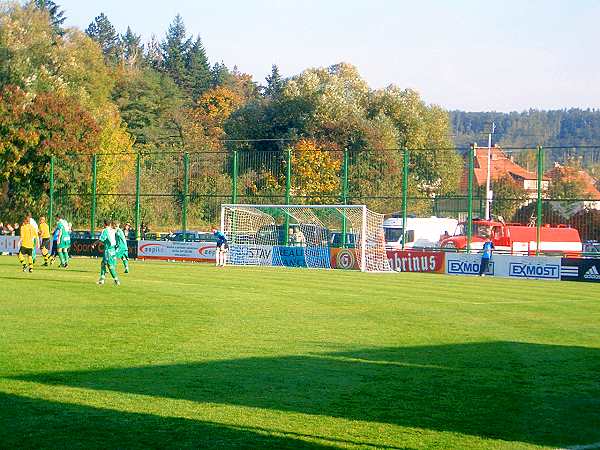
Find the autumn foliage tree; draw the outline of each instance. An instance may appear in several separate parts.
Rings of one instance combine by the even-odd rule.
[[[54,156],[70,163],[56,166],[55,181],[57,189],[66,188],[76,190],[88,181],[90,155],[97,149],[100,138],[100,129],[94,118],[72,99],[49,93],[42,93],[30,99],[24,91],[15,86],[5,86],[0,95],[0,158],[2,170],[0,174],[3,194],[0,204],[0,212],[14,216],[18,211],[33,210],[41,213],[46,205],[42,199],[47,199],[50,156]],[[83,205],[75,203],[75,209]]]
[[[302,139],[293,147],[291,157],[291,163],[293,168],[292,187],[292,195],[298,198],[308,199],[309,202],[327,202],[329,196],[339,196],[341,185],[341,160],[339,152],[335,153],[318,145],[314,140]]]

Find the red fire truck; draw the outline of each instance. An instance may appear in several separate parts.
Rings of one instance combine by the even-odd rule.
[[[518,224],[507,224],[502,222],[473,219],[471,249],[481,250],[488,235],[492,239],[496,251],[514,254],[532,254],[536,252],[537,246],[537,228]],[[556,226],[544,225],[540,231],[540,251],[549,253],[578,254],[582,253],[582,245],[579,233],[576,229],[561,225]],[[467,223],[461,221],[458,225],[454,235],[441,241],[440,246],[447,250],[464,250],[467,246]]]

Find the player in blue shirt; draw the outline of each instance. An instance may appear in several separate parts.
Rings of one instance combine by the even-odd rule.
[[[480,265],[479,276],[484,276],[488,270],[490,261],[491,260],[494,247],[494,245],[490,238],[488,237],[483,245],[482,254]]]
[[[227,257],[227,253],[229,248],[227,239],[225,235],[222,231],[216,229],[216,227],[213,227],[212,232],[217,239],[216,244],[216,250],[215,254],[216,260],[216,267],[225,267]]]
[[[57,225],[53,232],[52,239],[52,246],[50,256],[50,265],[53,265],[57,256],[58,256],[58,239],[60,231],[59,228],[58,223]]]

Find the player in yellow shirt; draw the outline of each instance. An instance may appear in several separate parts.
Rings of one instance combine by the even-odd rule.
[[[39,222],[39,232],[41,253],[42,253],[44,260],[43,266],[48,266],[50,257],[49,250],[50,236],[49,226],[46,221],[45,217],[40,217]]]
[[[29,221],[29,217],[25,217],[20,228],[21,246],[18,254],[18,258],[23,267],[23,271],[33,272],[33,251],[35,240],[37,237],[36,231]]]

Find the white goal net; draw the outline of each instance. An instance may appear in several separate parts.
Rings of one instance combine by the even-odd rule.
[[[365,271],[391,271],[386,254],[383,227],[383,215],[370,211],[363,205],[263,205],[223,204],[221,210],[221,228],[228,240],[229,245],[228,262],[234,265],[254,265],[287,266],[315,268],[332,268],[332,255],[342,249],[354,258],[356,268]]]

